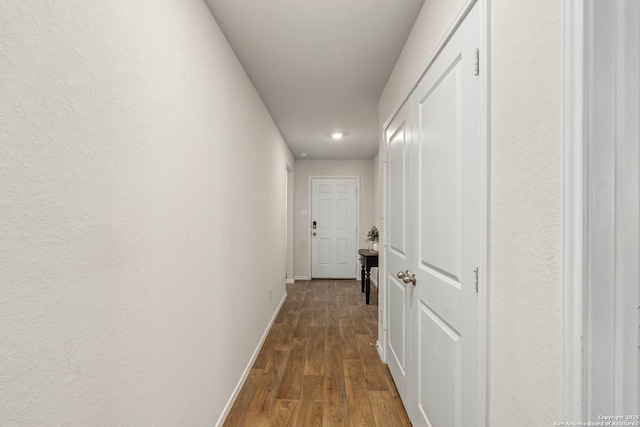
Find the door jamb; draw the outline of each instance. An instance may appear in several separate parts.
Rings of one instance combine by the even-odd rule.
[[[491,186],[491,42],[490,38],[491,18],[491,0],[478,0],[480,20],[480,66],[480,126],[482,150],[482,156],[480,160],[482,167],[481,173],[482,177],[481,187],[482,191],[482,217],[484,226],[482,231],[481,240],[482,254],[479,278],[479,304],[480,364],[481,368],[480,377],[480,426],[489,426],[489,375],[490,371],[489,350],[489,324],[490,268],[491,194],[490,190]]]
[[[563,418],[571,420],[582,420],[585,414],[584,401],[586,396],[584,371],[583,338],[585,331],[585,297],[584,293],[585,267],[585,249],[584,234],[586,222],[585,217],[585,132],[586,121],[585,112],[586,89],[585,82],[586,57],[585,52],[585,5],[583,1],[569,1],[564,1],[564,120],[563,179],[563,256],[564,260],[563,283]]]
[[[596,202],[588,200],[590,195],[590,177],[598,166],[594,158],[590,159],[589,142],[594,138],[591,115],[596,103],[593,95],[599,83],[592,74],[591,63],[601,49],[594,40],[597,24],[593,21],[598,17],[590,8],[592,3],[581,0],[565,0],[563,10],[564,40],[564,98],[563,223],[563,310],[563,418],[569,420],[586,420],[590,414],[590,382],[589,371],[594,369],[589,361],[590,341],[597,337],[597,333],[589,324],[589,293],[593,291],[588,267],[591,263],[589,244],[591,225],[589,205]],[[616,113],[616,138],[635,140],[637,136],[620,124],[619,110],[624,114],[637,114],[637,110],[628,113],[617,98],[615,107]],[[630,36],[638,40],[638,33],[631,35],[622,31],[624,27],[616,27],[616,49],[624,48]],[[624,387],[616,384],[614,395],[615,412],[623,412]],[[638,97],[638,86],[629,88],[624,74],[616,70],[615,81],[626,86],[615,90],[633,91],[631,97]],[[630,288],[616,288],[615,305],[624,301]],[[616,359],[616,380],[632,377],[622,371],[623,365]],[[623,340],[621,330],[624,320],[616,317],[616,340]],[[616,11],[618,17],[626,15],[623,7]],[[617,7],[624,6],[625,1],[611,2]],[[640,55],[636,50],[633,59],[637,65]],[[614,345],[619,357],[623,350]],[[637,76],[637,72],[631,72],[630,76]]]
[[[308,275],[309,279],[313,279],[312,272],[312,246],[310,236],[312,224],[312,179],[356,179],[356,246],[359,246],[360,242],[360,175],[310,175],[308,182],[308,192],[309,196],[308,201],[308,226],[307,230],[308,252]],[[356,255],[356,262],[354,266],[356,279],[358,276],[358,258]]]

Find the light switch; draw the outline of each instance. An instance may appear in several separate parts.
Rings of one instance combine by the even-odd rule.
[[[307,210],[301,210],[300,212],[300,216],[302,217],[306,217],[307,215]]]

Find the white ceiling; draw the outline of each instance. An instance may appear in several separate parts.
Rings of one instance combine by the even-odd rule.
[[[379,96],[419,12],[424,0],[206,0],[215,18],[263,100],[295,157],[300,158],[302,153],[307,153],[306,158],[373,158],[378,151],[378,123],[377,104]],[[331,140],[330,133],[340,130],[348,135],[340,141]]]

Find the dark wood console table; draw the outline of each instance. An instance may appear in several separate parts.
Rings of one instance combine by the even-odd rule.
[[[358,252],[362,266],[361,272],[361,276],[362,292],[366,292],[365,295],[366,303],[368,306],[370,299],[370,269],[373,267],[378,267],[378,253],[373,253],[367,249],[359,249]]]

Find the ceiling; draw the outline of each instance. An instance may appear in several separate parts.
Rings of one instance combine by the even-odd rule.
[[[378,99],[398,57],[424,0],[205,0],[222,30],[263,100],[288,145],[296,158],[330,159],[349,158],[372,158],[378,153]],[[344,133],[345,137],[338,142],[329,136],[337,131]]]

